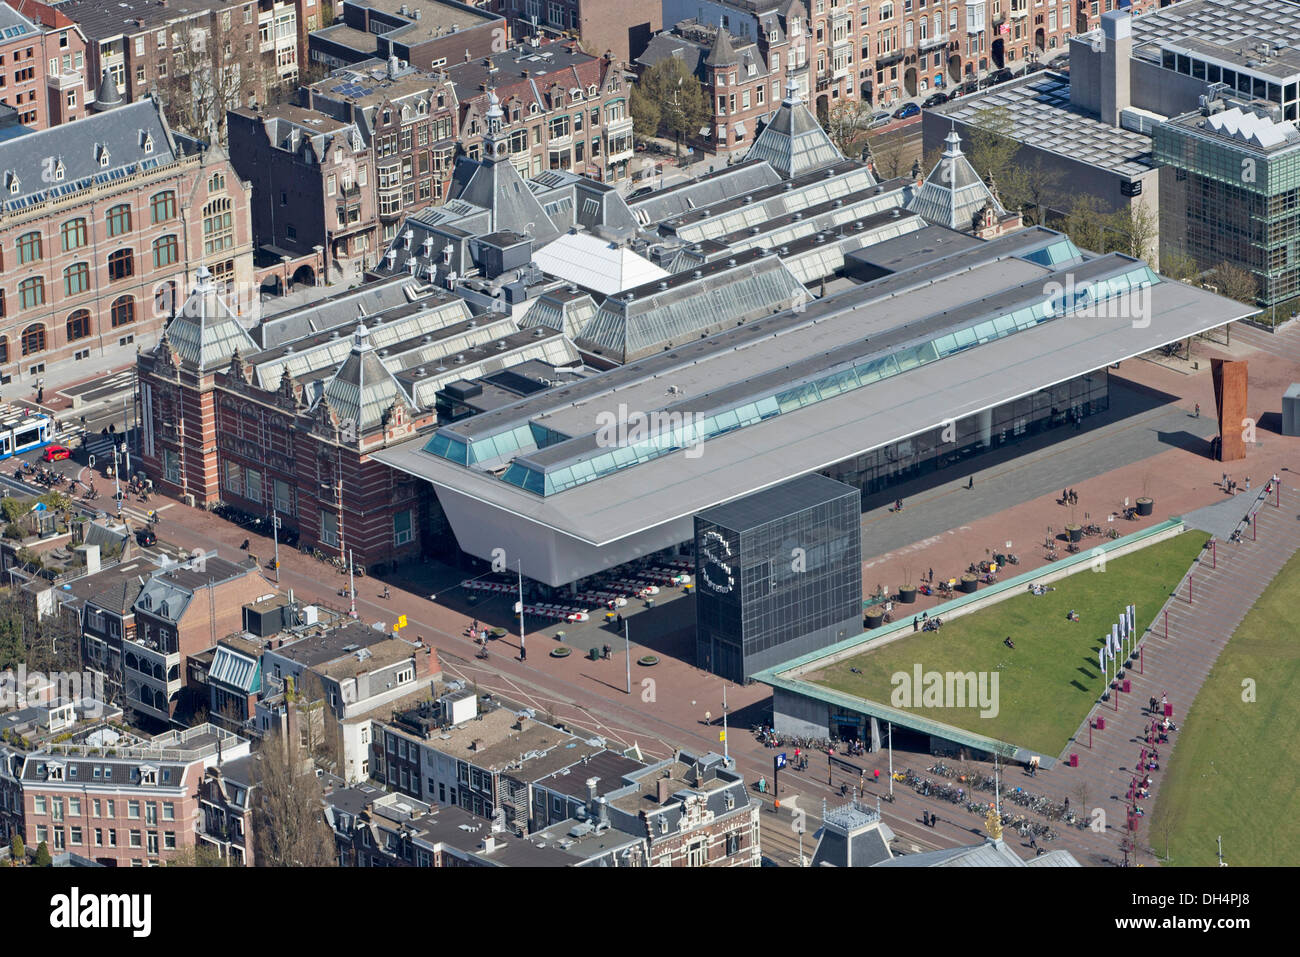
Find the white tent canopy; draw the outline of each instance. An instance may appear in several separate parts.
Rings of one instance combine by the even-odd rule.
[[[562,236],[534,253],[534,262],[543,272],[604,295],[608,295],[668,277],[668,272],[628,249],[583,233],[571,233]]]

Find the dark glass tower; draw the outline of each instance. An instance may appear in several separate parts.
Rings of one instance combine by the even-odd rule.
[[[758,671],[862,632],[860,493],[856,488],[813,473],[695,515],[697,618],[697,666],[739,683]]]

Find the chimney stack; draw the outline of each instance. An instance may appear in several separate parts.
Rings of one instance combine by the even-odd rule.
[[[599,779],[595,777],[591,777],[586,780],[587,794],[587,804],[589,813],[592,817],[596,817],[597,811],[598,795],[597,786]]]
[[[1101,24],[1103,46],[1100,53],[1100,74],[1101,84],[1099,109],[1100,121],[1118,128],[1120,120],[1120,112],[1131,105],[1130,82],[1131,78],[1132,26],[1131,16],[1127,10],[1113,10],[1102,15]]]
[[[671,783],[669,779],[665,777],[660,777],[657,782],[657,802],[661,805],[667,803],[670,797],[670,791]]]

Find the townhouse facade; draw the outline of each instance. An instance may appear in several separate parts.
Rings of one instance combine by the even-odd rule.
[[[239,631],[242,625],[242,606],[274,590],[253,562],[238,564],[213,556],[195,558],[183,565],[163,569],[146,580],[134,604],[135,634],[123,643],[123,705],[135,712],[138,719],[169,723],[176,713],[187,684],[188,658],[213,647],[220,637]]]
[[[18,122],[34,131],[79,119],[86,115],[93,87],[88,87],[85,77],[96,75],[87,72],[87,40],[78,25],[59,10],[36,0],[13,0],[0,6],[0,105],[12,106],[17,112]]]
[[[190,269],[205,261],[221,279],[251,292],[251,225],[248,214],[248,191],[219,149],[193,152],[172,135],[155,100],[146,100],[101,110],[84,119],[0,142],[0,270],[0,386],[16,379],[35,389],[40,378],[54,384],[86,367],[103,368],[116,361],[129,361],[139,346],[152,344],[174,307]]]
[[[787,78],[793,77],[802,96],[824,123],[832,112],[858,101],[876,108],[892,107],[902,101],[979,82],[1004,69],[1014,74],[1066,51],[1069,38],[1098,26],[1102,14],[1118,7],[1119,0],[770,0],[662,0],[664,35],[655,38],[637,63],[643,67],[661,58],[663,49],[678,49],[702,64],[697,73],[716,111],[713,126],[698,144],[707,150],[726,155],[754,136],[753,123],[774,111],[781,101],[770,89],[784,90]],[[1130,7],[1135,15],[1164,5],[1160,0],[1134,0]],[[760,88],[764,88],[765,111],[757,102]],[[696,57],[690,46],[703,47]],[[723,40],[709,40],[707,31]]]
[[[143,866],[160,864],[168,857],[194,846],[201,812],[200,787],[207,766],[248,755],[249,741],[206,724],[143,741],[113,737],[112,744],[66,744],[28,753],[22,761],[21,781],[26,842],[34,847],[44,840],[53,855],[67,851],[109,866]]]
[[[253,806],[258,785],[257,764],[260,760],[260,754],[250,754],[230,760],[223,760],[205,768],[198,795],[197,841],[212,850],[231,866],[256,866],[253,824]]]
[[[331,278],[352,278],[375,266],[407,214],[445,201],[458,155],[481,156],[490,90],[501,102],[511,161],[525,178],[550,170],[568,170],[607,182],[624,179],[634,151],[626,82],[612,58],[588,56],[570,42],[526,45],[491,56],[424,69],[398,58],[360,63],[300,91],[300,105],[233,110],[228,117],[232,161],[242,177],[253,183],[252,214],[258,245],[295,255],[326,249]]]
[[[96,0],[62,0],[57,9],[80,26],[88,40],[87,75],[98,78],[107,70],[121,97],[129,103],[157,94],[169,103],[169,119],[178,126],[188,96],[219,97],[226,108],[264,102],[293,89],[306,58],[308,32],[326,25],[324,0],[250,0],[240,3],[229,0],[198,0],[184,4],[171,0],[125,7]],[[200,66],[216,66],[221,76],[211,88],[193,84],[191,75],[201,75]]]

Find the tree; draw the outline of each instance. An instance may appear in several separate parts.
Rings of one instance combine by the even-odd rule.
[[[1205,277],[1207,283],[1216,287],[1220,295],[1251,305],[1256,305],[1258,296],[1258,284],[1254,274],[1224,260]]]
[[[640,86],[633,86],[630,95],[631,99],[630,108],[633,120],[634,134],[643,139],[651,138],[657,135],[662,118],[659,104],[651,99],[641,91]]]
[[[336,864],[333,836],[324,819],[321,786],[313,771],[299,760],[300,753],[296,741],[287,741],[277,732],[266,740],[255,763],[254,780],[253,826],[256,860],[260,866],[332,866]]]
[[[898,137],[888,137],[878,134],[868,134],[866,143],[879,179],[891,179],[906,174],[910,168],[908,149]]]
[[[656,104],[660,114],[656,128],[659,135],[675,138],[679,152],[681,143],[694,137],[699,129],[709,123],[711,116],[710,104],[706,101],[700,82],[681,59],[668,57],[643,72],[633,92],[631,105],[635,130],[638,102],[644,111],[647,103]]]
[[[25,845],[21,834],[15,833],[12,838],[10,847],[11,851],[11,859],[15,862],[21,862],[25,861],[26,853]]]
[[[834,144],[844,156],[851,157],[858,153],[862,142],[866,137],[866,121],[870,119],[872,112],[869,104],[861,100],[840,100],[830,111],[825,121],[824,128]]]
[[[51,867],[53,862],[46,841],[41,841],[38,846],[36,853],[35,863],[37,867]]]
[[[990,176],[994,177],[1005,195],[1007,188],[1014,186],[1013,163],[1021,145],[1012,138],[1015,123],[1006,107],[994,107],[978,110],[970,129],[969,159],[977,174],[986,180]]]
[[[165,866],[172,867],[230,867],[230,862],[221,856],[217,849],[208,844],[200,842],[194,844],[166,858]]]
[[[1138,259],[1149,261],[1153,259],[1157,251],[1155,245],[1158,235],[1158,219],[1145,202],[1140,201],[1117,211],[1112,216],[1112,230],[1111,251],[1118,251]]]
[[[1061,228],[1080,249],[1096,252],[1106,252],[1108,216],[1100,210],[1097,197],[1086,194],[1079,194],[1074,199],[1061,224]]]
[[[1176,252],[1163,252],[1160,257],[1160,266],[1159,271],[1162,276],[1175,280],[1188,283],[1194,283],[1201,272],[1195,260],[1185,254]]]

